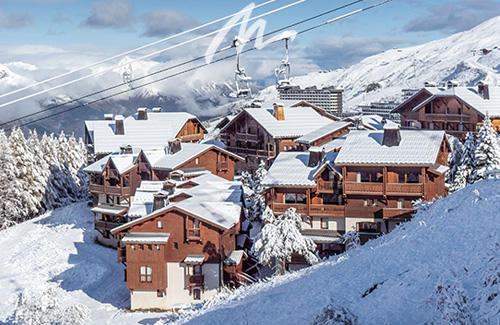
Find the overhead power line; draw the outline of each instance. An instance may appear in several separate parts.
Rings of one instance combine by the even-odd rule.
[[[2,104],[0,104],[0,108],[43,94],[56,89],[76,83],[80,81],[85,80],[90,78],[119,68],[130,64],[143,59],[151,57],[193,42],[218,33],[223,30],[227,30],[232,28],[266,16],[291,7],[309,0],[299,0],[292,3],[272,10],[262,14],[237,23],[229,26],[226,26],[218,30],[210,32],[194,38],[154,52],[140,57],[125,63],[100,71],[78,78],[56,86],[51,87],[47,89],[43,90],[37,92]]]
[[[13,91],[4,94],[0,94],[0,98],[6,97],[37,86],[81,71],[85,70],[118,58],[147,48],[184,35],[191,33],[195,31],[209,26],[232,17],[240,13],[249,11],[269,4],[278,0],[270,0],[254,7],[248,8],[224,17],[179,33],[145,45],[139,47],[110,57],[91,64],[44,80],[35,83]]]
[[[23,126],[35,123],[35,122],[63,114],[67,112],[111,98],[152,84],[172,78],[177,76],[236,56],[236,54],[231,54],[206,63],[151,81],[131,88],[108,95],[92,101],[69,108],[59,112],[38,118],[34,120],[19,124],[17,126]],[[337,17],[298,32],[297,35],[303,34],[331,23],[337,21],[341,20],[362,12],[375,8],[392,1],[393,0],[385,0],[373,5],[360,9],[351,12]],[[63,104],[61,104],[45,109],[45,111],[66,105],[72,102],[79,101],[87,97],[113,89],[129,83],[127,82],[78,98]],[[148,75],[136,79],[132,81],[140,80],[151,76],[195,61],[204,58],[204,56],[199,57],[171,67],[157,71]],[[270,35],[303,22],[313,19],[313,17],[304,20],[263,35],[263,37]],[[41,113],[42,112],[36,112],[31,114],[2,123],[1,126]],[[365,0],[358,0],[346,5],[327,11],[330,12],[335,11]],[[252,51],[258,49],[255,46],[240,52],[243,53]],[[214,54],[217,54],[226,50],[227,48],[215,52]],[[276,40],[268,44],[269,45],[280,41],[282,40]],[[323,14],[318,15],[314,17],[317,18]],[[255,38],[250,41],[257,39]]]

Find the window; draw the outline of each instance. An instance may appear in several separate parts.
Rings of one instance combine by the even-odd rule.
[[[198,219],[194,219],[193,228],[195,229],[199,229],[199,221]]]
[[[378,206],[378,199],[373,199],[373,206]]]
[[[419,174],[417,173],[409,173],[407,176],[407,183],[418,183],[419,181]]]
[[[148,282],[148,283],[152,282],[152,267],[146,266],[141,266],[140,269],[140,282]]]
[[[195,160],[195,164],[198,165],[199,163],[199,158],[196,158]]]
[[[151,244],[147,244],[148,250],[152,250],[152,245]]]
[[[363,202],[363,206],[365,207],[369,207],[370,205],[370,199],[364,199]]]
[[[326,218],[321,218],[321,229],[328,229],[328,219]]]
[[[362,232],[375,233],[380,232],[380,224],[376,222],[358,222],[356,225],[357,230],[358,232]]]
[[[356,182],[360,183],[361,181],[361,173],[359,172],[357,172],[356,177]]]
[[[306,203],[306,197],[304,194],[298,193],[285,193],[284,198],[285,196],[285,203],[293,204],[297,203],[304,204]]]
[[[284,151],[287,151],[287,146],[284,146]]]
[[[158,229],[162,229],[163,228],[163,224],[162,221],[157,221],[157,227]]]
[[[397,208],[399,209],[403,209],[404,207],[404,198],[399,198],[397,204]]]
[[[139,244],[139,248],[140,250],[144,250],[144,245],[143,244]]]
[[[136,248],[135,244],[131,244],[131,249],[133,250],[137,249]]]
[[[164,290],[157,290],[157,297],[163,297],[164,295]]]
[[[193,299],[196,300],[200,300],[201,298],[201,289],[199,288],[194,288],[193,291]]]
[[[160,250],[160,245],[158,244],[156,244],[156,249],[159,250]]]

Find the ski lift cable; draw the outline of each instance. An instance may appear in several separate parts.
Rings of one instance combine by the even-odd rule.
[[[231,18],[240,13],[255,9],[269,4],[279,0],[269,0],[269,1],[259,4],[254,7],[248,8],[238,12],[226,16],[193,28],[148,44],[133,49],[110,57],[93,63],[89,65],[52,77],[18,89],[2,94],[0,94],[0,98],[6,97],[51,81],[73,74],[80,71],[94,67],[107,62],[124,56],[147,48],[190,33],[209,26],[224,20]]]
[[[119,92],[94,100],[90,102],[71,107],[62,111],[35,119],[21,124],[15,125],[18,127],[29,125],[42,120],[52,117],[89,105],[135,90],[157,82],[163,81],[188,72],[193,71],[212,64],[235,57],[237,54],[231,54],[226,56],[182,71],[145,83]],[[358,13],[369,10],[387,3],[393,0],[386,0],[360,10],[356,10],[349,14],[343,15],[299,32],[296,34],[302,34],[321,27],[338,20],[344,19]],[[39,114],[40,112],[36,112],[0,124],[1,125],[9,124],[16,121]],[[101,93],[116,88],[118,86],[114,86],[104,90],[70,101],[75,102],[98,93]],[[244,50],[241,53],[249,52],[258,49],[255,46]],[[69,104],[69,103],[60,104],[44,110],[52,109]],[[143,79],[157,73],[161,73],[158,71],[139,78]],[[276,40],[267,45],[276,43],[281,40]],[[176,65],[176,67],[186,64],[184,63]],[[271,33],[273,33],[283,30],[279,29]],[[192,62],[197,60],[195,58],[189,61]],[[5,130],[8,131],[14,128],[14,127]],[[128,83],[121,83],[120,86]],[[359,0],[354,2],[361,2]],[[172,68],[171,66],[168,70]]]
[[[205,55],[203,55],[166,68],[155,71],[143,76],[101,90],[73,99],[51,106],[45,109],[16,118],[0,124],[1,126],[21,120],[27,117],[31,117],[59,107],[80,101],[88,97],[94,96],[102,93],[128,84],[131,82],[135,82],[152,76],[161,73],[174,69],[205,58]],[[339,10],[343,9],[366,0],[357,0],[350,3],[329,10],[319,14],[302,20],[288,25],[263,35],[262,37],[266,37],[277,33],[318,18]],[[232,44],[212,53],[212,55],[219,54],[232,48]],[[260,37],[257,36],[247,41],[252,42]]]
[[[224,30],[228,30],[232,28],[280,11],[304,2],[309,0],[299,0],[289,4],[272,10],[262,14],[220,29],[196,37],[191,39],[171,46],[137,58],[128,62],[87,75],[44,90],[39,91],[23,97],[1,104],[0,103],[0,108],[43,94],[75,83],[119,68],[149,57],[155,56],[159,54],[199,40],[218,33]]]

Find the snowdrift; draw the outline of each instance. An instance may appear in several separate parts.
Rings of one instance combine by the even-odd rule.
[[[399,324],[448,323],[457,319],[468,320],[477,323],[500,323],[500,317],[500,216],[498,208],[500,204],[500,180],[485,180],[470,186],[436,202],[424,210],[420,210],[413,220],[400,226],[391,233],[370,242],[359,248],[309,268],[221,296],[199,308],[172,318],[164,319],[165,323],[216,324],[244,323],[251,324],[310,324],[321,310],[332,301],[334,305],[346,308],[357,317],[360,324]]]

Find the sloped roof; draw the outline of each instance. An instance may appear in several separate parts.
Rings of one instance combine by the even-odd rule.
[[[398,146],[389,147],[382,144],[384,131],[351,131],[337,157],[335,164],[372,164],[403,165],[424,165],[428,166],[433,165],[436,161],[440,146],[445,136],[445,132],[436,130],[400,130],[401,140]]]
[[[304,135],[304,136],[297,138],[299,139],[294,140],[299,143],[309,144],[329,134],[339,130],[352,124],[351,122],[345,121],[335,121]]]
[[[306,106],[300,106],[296,107],[284,107],[284,120],[280,121],[273,117],[273,108],[248,108],[242,111],[239,115],[246,113],[253,119],[274,138],[295,138],[300,137],[330,123],[334,120],[320,114],[313,108]],[[232,122],[225,126],[223,130],[236,121],[236,117]]]
[[[157,244],[167,243],[170,236],[170,234],[168,233],[157,233],[137,232],[132,232],[124,236],[121,240],[124,243],[147,243],[154,244],[159,243]]]
[[[334,150],[336,150],[340,148],[344,145],[345,141],[347,138],[348,134],[332,140],[328,142],[321,145],[320,147],[325,149],[325,152],[330,152]]]
[[[176,188],[174,193],[171,197],[184,193],[189,197],[179,202],[172,202],[167,206],[152,212],[151,211],[139,218],[117,227],[112,230],[113,233],[127,228],[159,214],[174,209],[178,209],[195,216],[212,224],[225,229],[230,229],[239,222],[242,207],[241,202],[242,191],[240,182],[228,181],[222,178],[212,174],[207,174],[188,180],[199,185],[184,189]],[[140,198],[144,202],[153,202],[154,191],[147,193],[144,190]],[[183,184],[180,181],[178,185]]]
[[[132,202],[128,211],[128,217],[141,217],[147,215],[151,213],[153,208],[153,204],[154,194],[158,192],[163,189],[164,181],[142,181],[139,188],[137,188],[135,193],[133,202]]]
[[[191,114],[183,112],[154,112],[148,111],[147,120],[138,120],[137,113],[124,119],[124,135],[115,135],[115,120],[105,120],[85,121],[85,125],[93,142],[95,154],[104,153],[109,153],[118,151],[122,145],[130,145],[134,148],[146,149],[159,148],[166,146],[171,138],[175,138],[187,121],[191,119],[197,119],[197,117]]]
[[[134,167],[135,162],[139,154],[121,154],[115,153],[102,158],[96,162],[90,165],[83,169],[85,172],[98,173],[102,173],[105,167],[109,160],[111,160],[120,175],[124,173]]]
[[[325,153],[325,161],[314,167],[308,167],[309,156],[309,152],[282,152],[277,157],[271,166],[263,180],[262,184],[266,186],[297,186],[314,187],[317,185],[314,179],[315,174],[328,163],[333,170],[334,168],[333,164],[337,157],[337,153]]]

